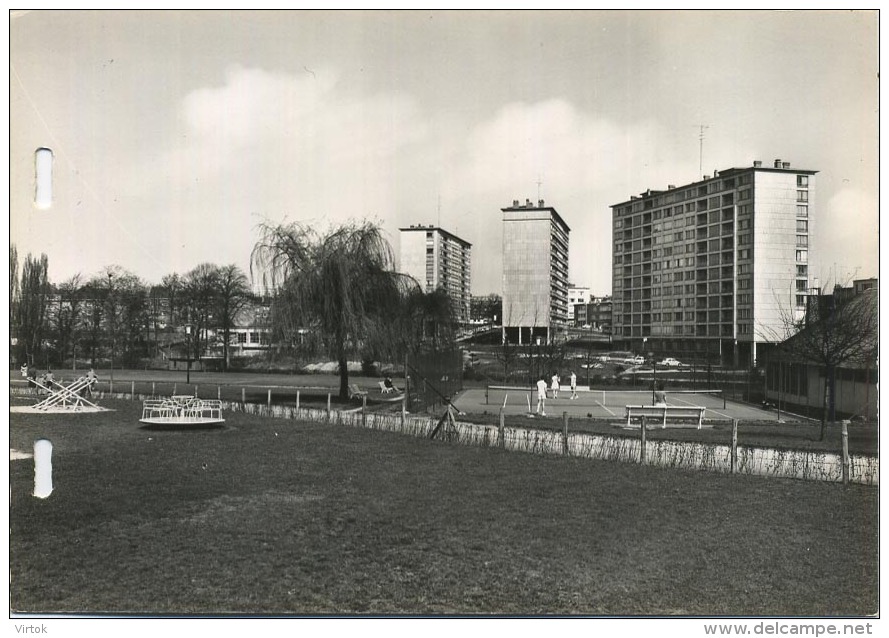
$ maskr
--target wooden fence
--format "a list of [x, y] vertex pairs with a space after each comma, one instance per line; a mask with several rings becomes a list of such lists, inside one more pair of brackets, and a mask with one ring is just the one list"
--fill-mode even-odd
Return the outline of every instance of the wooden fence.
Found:
[[[843, 449], [836, 453], [800, 450], [786, 450], [737, 445], [737, 420], [729, 444], [720, 444], [647, 439], [644, 424], [638, 438], [570, 432], [568, 416], [564, 413], [562, 431], [505, 426], [502, 411], [499, 425], [483, 425], [456, 421], [441, 430], [439, 437], [452, 443], [504, 449], [510, 451], [642, 464], [667, 468], [873, 485], [879, 484], [879, 458], [863, 455], [849, 455], [846, 425], [843, 425]], [[411, 415], [405, 412], [393, 413], [368, 412], [365, 407], [348, 410], [332, 410], [329, 396], [326, 408], [300, 406], [298, 392], [294, 404], [273, 404], [270, 389], [266, 403], [252, 403], [240, 401], [222, 401], [223, 409], [264, 417], [301, 420], [388, 431], [424, 438], [431, 436], [438, 422], [436, 417]], [[129, 393], [97, 393], [95, 397], [131, 400], [143, 400], [151, 396]], [[27, 389], [11, 388], [11, 394], [19, 395], [28, 394]]]

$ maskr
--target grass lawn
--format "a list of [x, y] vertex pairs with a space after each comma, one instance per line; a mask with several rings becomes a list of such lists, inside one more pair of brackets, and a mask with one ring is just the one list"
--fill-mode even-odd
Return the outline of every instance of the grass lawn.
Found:
[[261, 418], [230, 412], [222, 430], [158, 431], [141, 428], [138, 402], [104, 401], [114, 412], [65, 416], [10, 414], [10, 448], [29, 452], [38, 437], [53, 441], [54, 491], [45, 501], [33, 497], [33, 461], [10, 462], [10, 609], [29, 612], [436, 614], [737, 615], [857, 615], [878, 613], [878, 490], [868, 487], [688, 472], [461, 446], [377, 431]]

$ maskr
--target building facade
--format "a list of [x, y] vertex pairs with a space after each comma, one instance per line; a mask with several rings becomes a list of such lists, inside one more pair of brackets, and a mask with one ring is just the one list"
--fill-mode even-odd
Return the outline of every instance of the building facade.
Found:
[[[814, 294], [809, 298], [809, 316], [816, 316], [839, 304], [843, 309], [834, 334], [823, 328], [804, 325], [801, 332], [789, 338], [781, 348], [765, 357], [765, 395], [768, 402], [783, 409], [817, 417], [821, 415], [827, 401], [828, 387], [828, 371], [824, 365], [806, 360], [805, 354], [811, 353], [811, 347], [795, 347], [794, 343], [798, 338], [825, 345], [818, 348], [833, 348], [835, 352], [854, 348], [868, 354], [850, 357], [837, 365], [834, 374], [834, 406], [838, 418], [858, 417], [870, 420], [878, 416], [878, 353], [879, 296], [877, 279], [856, 280], [849, 288], [836, 287], [831, 295]], [[814, 329], [814, 337], [803, 334]]]
[[612, 324], [613, 306], [612, 297], [606, 296], [599, 298], [592, 298], [587, 307], [587, 321], [592, 328], [605, 334], [611, 334], [612, 330]]
[[502, 290], [503, 338], [510, 343], [522, 344], [555, 342], [564, 334], [572, 318], [568, 300], [568, 262], [570, 229], [554, 208], [546, 206], [542, 199], [535, 204], [528, 200], [523, 205], [516, 199], [512, 206], [501, 209], [503, 216], [503, 286]]
[[804, 314], [809, 287], [810, 240], [815, 198], [815, 171], [790, 168], [790, 163], [776, 160], [771, 167], [755, 161], [752, 167], [728, 169], [681, 187], [670, 186], [664, 191], [648, 191], [613, 206], [613, 335], [630, 349], [746, 367], [755, 363], [758, 347], [781, 340], [788, 317], [798, 317]]
[[569, 314], [571, 318], [571, 323], [576, 327], [580, 327], [588, 324], [587, 307], [591, 298], [589, 287], [579, 286], [569, 283], [568, 294]]
[[406, 228], [400, 228], [400, 271], [415, 278], [427, 294], [441, 287], [447, 292], [451, 300], [455, 319], [461, 323], [468, 323], [470, 319], [471, 303], [471, 244], [451, 233], [437, 226], [412, 225]]

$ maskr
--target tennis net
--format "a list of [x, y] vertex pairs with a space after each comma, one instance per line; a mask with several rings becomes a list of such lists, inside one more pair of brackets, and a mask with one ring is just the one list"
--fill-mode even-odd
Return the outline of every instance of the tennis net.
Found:
[[[566, 400], [573, 401], [575, 405], [599, 405], [603, 406], [654, 405], [654, 392], [650, 390], [610, 390], [590, 389], [578, 386], [576, 400], [569, 399], [572, 395], [570, 387], [563, 386], [559, 389], [558, 400]], [[702, 389], [698, 390], [665, 390], [667, 405], [694, 406], [715, 408], [726, 407], [725, 393], [720, 389]], [[504, 405], [531, 400], [536, 401], [536, 388], [525, 386], [488, 385], [485, 393], [486, 405]], [[547, 398], [552, 400], [552, 392], [548, 389]], [[529, 394], [530, 399], [524, 397]]]

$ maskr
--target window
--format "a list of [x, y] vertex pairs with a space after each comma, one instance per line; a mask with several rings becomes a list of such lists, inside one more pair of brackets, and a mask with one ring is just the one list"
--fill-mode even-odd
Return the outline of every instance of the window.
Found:
[[807, 261], [807, 250], [797, 250], [796, 253], [796, 261], [801, 262]]
[[808, 220], [796, 220], [796, 233], [808, 233]]
[[805, 306], [806, 295], [796, 295], [796, 306], [800, 307]]
[[804, 292], [808, 291], [807, 280], [801, 279], [800, 280], [796, 280], [796, 290], [799, 292]]
[[[742, 200], [741, 201], [750, 199], [751, 195], [751, 189], [746, 189], [739, 192], [739, 200]], [[797, 200], [800, 201], [806, 201], [804, 200]]]
[[808, 187], [808, 176], [806, 175], [798, 175], [797, 178], [797, 187], [806, 188]]
[[807, 247], [808, 245], [808, 236], [806, 235], [797, 235], [796, 238], [796, 245], [799, 247]]
[[237, 335], [237, 339], [239, 344], [243, 344], [247, 342], [247, 334], [245, 333], [238, 333]]
[[800, 217], [808, 217], [808, 206], [806, 205], [797, 205], [797, 216]]
[[750, 228], [750, 224], [751, 220], [749, 219], [743, 219], [738, 221], [738, 230], [746, 230]]
[[798, 190], [797, 193], [797, 201], [800, 202], [808, 202], [808, 191], [806, 190]]
[[807, 277], [808, 272], [807, 271], [807, 265], [797, 265], [796, 268], [796, 273], [798, 277]]
[[740, 249], [738, 252], [738, 258], [739, 260], [744, 259], [749, 259], [750, 257], [750, 249]]

